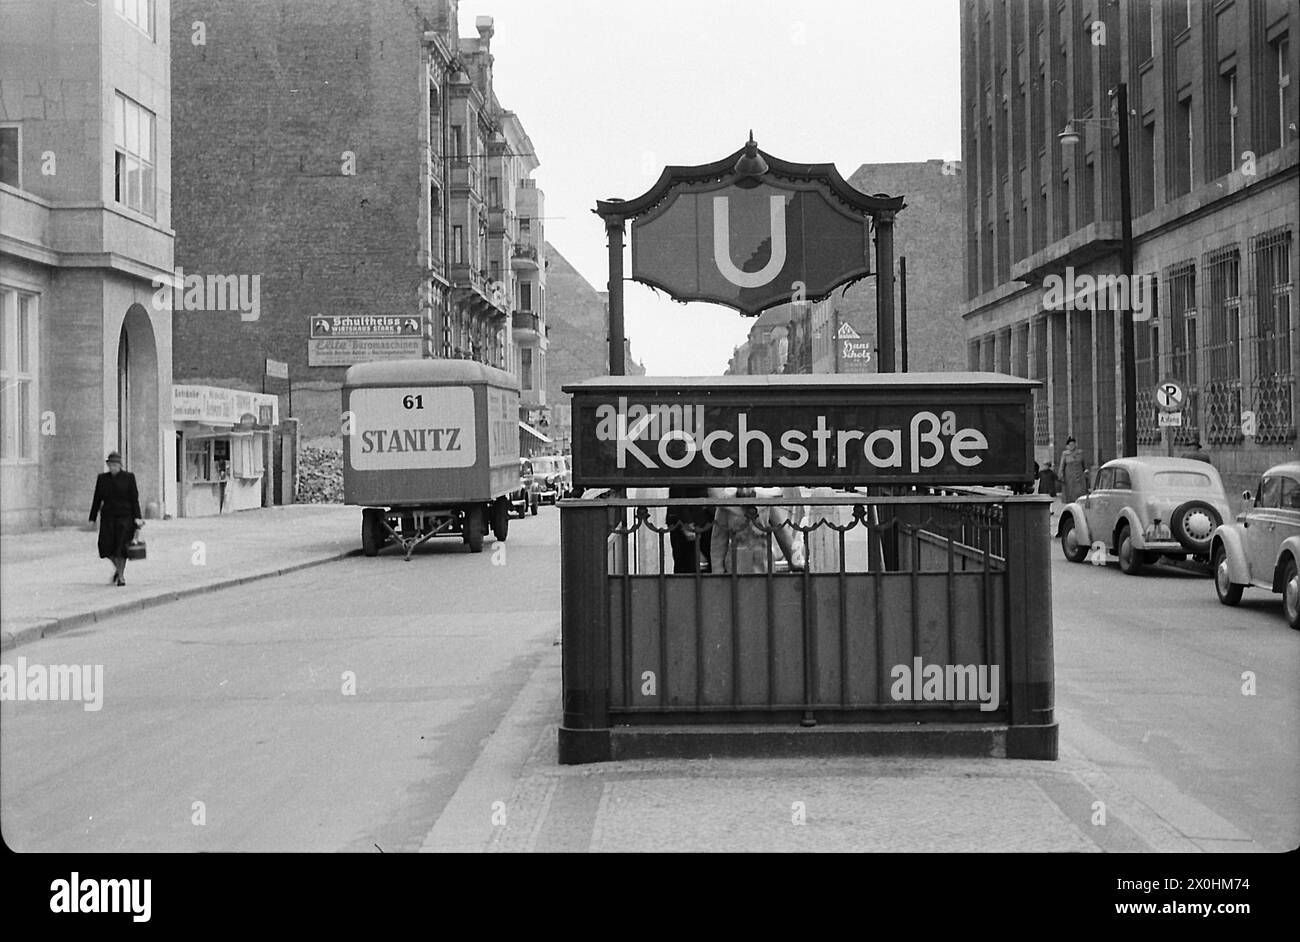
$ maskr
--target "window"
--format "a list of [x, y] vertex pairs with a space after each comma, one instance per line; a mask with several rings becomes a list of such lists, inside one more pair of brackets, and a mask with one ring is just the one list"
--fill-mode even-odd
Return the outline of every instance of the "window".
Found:
[[489, 186], [488, 190], [489, 200], [489, 205], [493, 208], [499, 208], [502, 206], [501, 197], [500, 178], [496, 177], [489, 177]]
[[1280, 443], [1296, 437], [1291, 405], [1293, 388], [1291, 301], [1294, 286], [1290, 266], [1292, 234], [1289, 229], [1278, 229], [1255, 237], [1250, 245], [1255, 278], [1256, 318], [1254, 328], [1255, 372], [1249, 407], [1256, 413], [1256, 443]]
[[1179, 100], [1174, 111], [1173, 120], [1171, 148], [1172, 153], [1170, 183], [1170, 197], [1180, 196], [1190, 191], [1193, 177], [1193, 143], [1192, 104], [1190, 95]]
[[0, 182], [17, 188], [21, 186], [20, 130], [20, 126], [16, 124], [0, 125]]
[[521, 350], [521, 367], [520, 380], [522, 389], [527, 390], [533, 389], [533, 348], [524, 346]]
[[35, 458], [35, 442], [37, 431], [36, 397], [37, 339], [37, 295], [0, 287], [0, 459], [22, 460]]
[[187, 438], [185, 446], [186, 480], [191, 483], [204, 482], [214, 480], [213, 472], [212, 439], [193, 439]]
[[1144, 62], [1153, 58], [1154, 53], [1153, 40], [1154, 31], [1153, 27], [1155, 3], [1151, 0], [1133, 0], [1132, 7], [1133, 25], [1134, 23], [1133, 46], [1134, 59], [1139, 62]]
[[1206, 411], [1207, 438], [1212, 443], [1238, 442], [1241, 438], [1240, 319], [1239, 253], [1235, 247], [1206, 254], [1203, 261], [1207, 288], [1205, 316], [1206, 326], [1206, 374], [1203, 392]]
[[114, 7], [117, 13], [152, 39], [154, 35], [154, 0], [114, 0]]
[[150, 216], [155, 215], [154, 164], [155, 115], [119, 93], [115, 103], [115, 201]]
[[1166, 8], [1172, 20], [1172, 31], [1176, 36], [1190, 27], [1192, 0], [1176, 0]]
[[1130, 475], [1127, 469], [1117, 467], [1114, 471], [1114, 480], [1112, 488], [1122, 490], [1131, 490], [1132, 487]]
[[520, 310], [530, 312], [533, 310], [532, 297], [532, 284], [529, 282], [521, 282], [519, 286]]
[[1276, 143], [1272, 146], [1279, 147], [1287, 144], [1291, 123], [1287, 118], [1295, 113], [1295, 99], [1291, 81], [1289, 66], [1289, 41], [1288, 34], [1284, 33], [1270, 44], [1273, 60], [1276, 64], [1276, 79], [1277, 83], [1276, 100]]
[[1197, 326], [1196, 293], [1196, 273], [1194, 263], [1186, 262], [1166, 270], [1164, 281], [1168, 285], [1170, 365], [1172, 377], [1182, 380], [1187, 391], [1187, 402], [1184, 409], [1183, 427], [1172, 428], [1174, 442], [1189, 442], [1200, 438], [1197, 425], [1198, 367], [1199, 344]]
[[1138, 176], [1135, 197], [1136, 213], [1140, 215], [1151, 211], [1155, 204], [1155, 122], [1153, 118], [1142, 123], [1138, 144]]
[[1235, 67], [1225, 71], [1220, 75], [1215, 102], [1214, 138], [1213, 145], [1214, 164], [1210, 176], [1215, 177], [1232, 172], [1236, 160], [1239, 128], [1238, 123], [1237, 79]]
[[1107, 490], [1112, 489], [1115, 485], [1115, 469], [1111, 468], [1104, 468], [1099, 471], [1093, 490]]
[[232, 453], [230, 473], [233, 478], [258, 478], [262, 475], [264, 463], [263, 439], [260, 434], [234, 436], [231, 443]]
[[1147, 299], [1149, 319], [1134, 322], [1134, 342], [1138, 409], [1136, 419], [1138, 444], [1156, 444], [1163, 440], [1158, 424], [1155, 396], [1155, 386], [1160, 380], [1160, 360], [1158, 283], [1154, 275], [1144, 275], [1138, 277], [1149, 279], [1150, 291]]
[[452, 260], [454, 264], [464, 264], [464, 248], [463, 227], [458, 225], [452, 227]]
[[451, 151], [453, 156], [457, 158], [462, 158], [465, 156], [464, 151], [464, 131], [462, 126], [458, 125], [451, 125]]
[[1263, 508], [1275, 508], [1280, 506], [1282, 477], [1275, 475], [1264, 477], [1257, 492], [1257, 506]]
[[1281, 484], [1280, 507], [1288, 509], [1300, 509], [1300, 483], [1291, 477], [1280, 476]]

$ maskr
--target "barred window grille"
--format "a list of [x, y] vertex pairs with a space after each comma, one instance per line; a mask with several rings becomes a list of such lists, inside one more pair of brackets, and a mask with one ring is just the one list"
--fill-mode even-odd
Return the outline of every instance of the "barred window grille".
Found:
[[1207, 440], [1213, 444], [1235, 443], [1242, 439], [1241, 404], [1241, 363], [1239, 251], [1235, 246], [1208, 253], [1203, 257], [1206, 285], [1205, 317], [1206, 321], [1206, 378], [1202, 389]]
[[1137, 411], [1136, 418], [1137, 438], [1138, 444], [1158, 444], [1161, 440], [1157, 406], [1155, 400], [1155, 387], [1161, 380], [1159, 364], [1159, 326], [1158, 283], [1153, 275], [1150, 279], [1150, 293], [1148, 301], [1149, 320], [1134, 322], [1134, 341], [1137, 395]]
[[1296, 437], [1292, 400], [1294, 380], [1291, 351], [1292, 335], [1291, 304], [1294, 287], [1290, 267], [1291, 233], [1289, 229], [1278, 229], [1255, 237], [1250, 244], [1255, 278], [1255, 310], [1253, 346], [1255, 358], [1255, 371], [1249, 394], [1250, 409], [1255, 413], [1255, 441], [1266, 444], [1290, 441]]
[[1030, 361], [1031, 378], [1040, 381], [1042, 385], [1033, 390], [1034, 424], [1035, 445], [1046, 446], [1051, 444], [1047, 394], [1048, 352], [1047, 340], [1048, 322], [1045, 317], [1038, 317], [1031, 323], [1030, 341], [1034, 353]]
[[1173, 442], [1188, 443], [1199, 440], [1200, 430], [1198, 425], [1199, 387], [1198, 355], [1199, 349], [1196, 298], [1196, 272], [1194, 262], [1188, 261], [1166, 269], [1163, 280], [1168, 284], [1169, 320], [1170, 372], [1173, 378], [1181, 381], [1186, 393], [1182, 425], [1171, 429]]

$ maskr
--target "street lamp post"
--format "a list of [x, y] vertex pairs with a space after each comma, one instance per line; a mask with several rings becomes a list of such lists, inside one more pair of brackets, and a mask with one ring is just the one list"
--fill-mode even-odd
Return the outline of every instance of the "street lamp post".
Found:
[[[1124, 456], [1135, 456], [1137, 452], [1136, 418], [1137, 414], [1135, 344], [1132, 311], [1132, 297], [1134, 290], [1134, 252], [1132, 227], [1131, 182], [1127, 85], [1122, 81], [1115, 89], [1119, 142], [1121, 239], [1120, 262], [1124, 288], [1120, 293], [1124, 303], [1120, 311], [1123, 400], [1122, 435], [1122, 452]], [[1072, 119], [1058, 136], [1062, 146], [1070, 147], [1079, 142], [1079, 135], [1072, 127], [1076, 121], [1093, 120], [1100, 124], [1109, 124], [1105, 119]]]

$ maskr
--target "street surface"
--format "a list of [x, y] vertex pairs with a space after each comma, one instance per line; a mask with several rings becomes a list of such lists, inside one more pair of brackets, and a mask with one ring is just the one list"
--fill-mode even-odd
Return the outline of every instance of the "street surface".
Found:
[[[6, 651], [3, 662], [104, 665], [103, 709], [91, 712], [78, 703], [4, 702], [0, 763], [4, 840], [20, 851], [408, 851], [481, 846], [492, 798], [510, 798], [513, 769], [555, 765], [553, 727], [559, 716], [559, 675], [554, 646], [560, 635], [558, 510], [546, 506], [537, 517], [513, 520], [503, 559], [490, 543], [481, 555], [468, 555], [457, 539], [427, 543], [408, 564], [390, 550], [377, 559], [356, 557], [111, 619]], [[1141, 804], [1182, 835], [1182, 849], [1283, 851], [1300, 844], [1300, 745], [1297, 730], [1300, 635], [1284, 626], [1277, 598], [1250, 591], [1238, 610], [1219, 606], [1208, 577], [1161, 565], [1142, 577], [1125, 577], [1115, 565], [1068, 564], [1054, 547], [1052, 567], [1061, 763], [1029, 763], [1039, 774], [1073, 761], [1117, 793], [1116, 803]], [[1002, 851], [996, 814], [1042, 814], [1060, 819], [1053, 849], [1080, 850], [1092, 810], [1084, 800], [1068, 799], [1068, 822], [1030, 785], [1002, 778], [1021, 762], [872, 760], [883, 773], [873, 804], [918, 801], [915, 775], [972, 775], [970, 788], [987, 788], [989, 823], [979, 845], [949, 849]], [[613, 783], [597, 830], [604, 848], [632, 847], [657, 825], [640, 813], [618, 817], [618, 795], [656, 802], [722, 800], [706, 783], [729, 765], [659, 762], [660, 784]], [[532, 837], [501, 836], [495, 849], [581, 850], [592, 846], [601, 782], [571, 772], [550, 795]], [[829, 808], [848, 799], [835, 783], [854, 780], [853, 760], [836, 761], [809, 800]], [[714, 849], [763, 849], [764, 834], [722, 829]], [[783, 759], [744, 764], [758, 802]], [[854, 849], [813, 844], [813, 828], [781, 832], [801, 839], [791, 849]], [[525, 724], [500, 728], [515, 701], [531, 703]], [[1255, 694], [1242, 695], [1244, 672], [1254, 672]], [[744, 801], [743, 788], [717, 807]]]

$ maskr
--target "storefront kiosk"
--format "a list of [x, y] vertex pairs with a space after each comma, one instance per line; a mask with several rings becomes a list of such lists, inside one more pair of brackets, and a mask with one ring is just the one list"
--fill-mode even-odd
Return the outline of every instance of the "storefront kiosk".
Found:
[[270, 505], [271, 494], [267, 484], [267, 463], [272, 452], [271, 433], [279, 425], [278, 396], [207, 386], [173, 385], [173, 418], [177, 434], [176, 467], [181, 516], [209, 516]]

